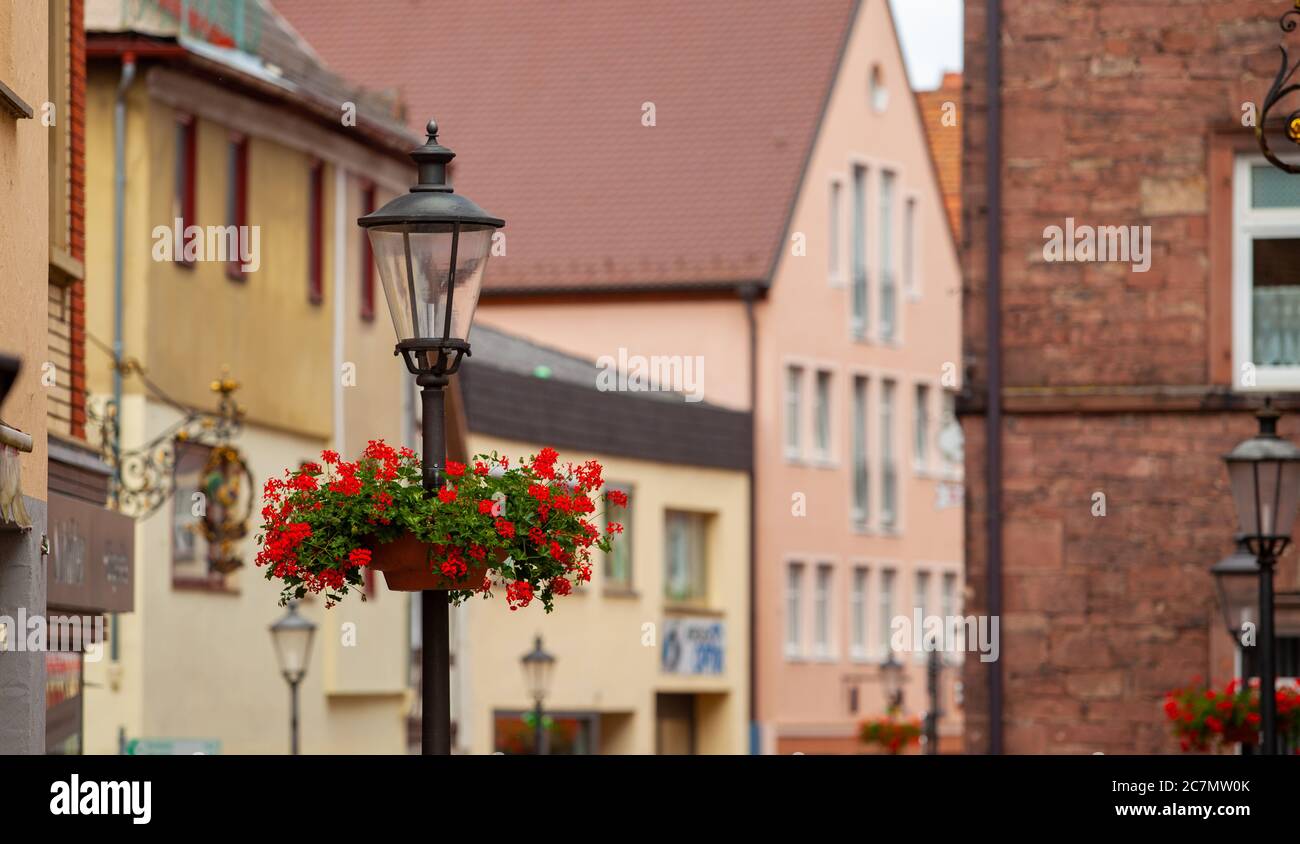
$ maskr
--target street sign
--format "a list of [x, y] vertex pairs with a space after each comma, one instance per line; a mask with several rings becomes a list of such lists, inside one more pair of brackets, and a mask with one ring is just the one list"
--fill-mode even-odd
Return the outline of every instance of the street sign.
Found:
[[129, 740], [126, 745], [126, 755], [220, 755], [221, 743], [218, 739], [184, 738], [138, 738]]

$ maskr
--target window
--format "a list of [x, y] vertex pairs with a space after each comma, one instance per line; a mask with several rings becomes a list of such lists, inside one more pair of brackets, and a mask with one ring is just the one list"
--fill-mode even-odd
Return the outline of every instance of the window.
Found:
[[850, 601], [851, 627], [851, 655], [857, 659], [866, 656], [867, 646], [867, 587], [869, 570], [865, 567], [858, 566], [853, 571]]
[[1234, 210], [1233, 281], [1233, 313], [1234, 381], [1238, 389], [1273, 389], [1300, 386], [1300, 277], [1293, 271], [1300, 259], [1300, 176], [1283, 173], [1257, 157], [1241, 157], [1237, 159]]
[[879, 646], [882, 657], [887, 656], [891, 650], [892, 623], [894, 610], [894, 586], [897, 573], [891, 569], [884, 569], [881, 573], [881, 582], [878, 596], [879, 606]]
[[607, 521], [616, 521], [623, 526], [623, 532], [612, 534], [612, 546], [610, 551], [605, 557], [605, 576], [606, 588], [627, 591], [632, 589], [632, 509], [634, 502], [630, 485], [607, 484], [607, 490], [622, 491], [627, 497], [627, 506], [607, 511], [609, 517]]
[[893, 216], [895, 173], [886, 170], [881, 172], [880, 177], [879, 210], [881, 221], [879, 250], [881, 271], [880, 276], [880, 340], [889, 341], [895, 339], [896, 323], [896, 282], [893, 249]]
[[787, 577], [786, 610], [786, 655], [792, 657], [799, 657], [802, 652], [802, 595], [804, 566], [800, 563], [793, 563], [788, 566]]
[[928, 385], [916, 384], [914, 423], [914, 455], [915, 467], [920, 471], [925, 471], [929, 463], [929, 446], [930, 432], [929, 403], [930, 391]]
[[[959, 613], [957, 590], [957, 575], [953, 573], [945, 573], [942, 578], [941, 591], [941, 613], [944, 619], [944, 627], [945, 633], [951, 630], [958, 629], [954, 620]], [[949, 655], [952, 657], [964, 650], [964, 643], [958, 643], [954, 642], [955, 652]]]
[[788, 366], [786, 374], [785, 411], [786, 455], [790, 458], [797, 458], [801, 456], [801, 436], [800, 425], [801, 417], [802, 369], [796, 366]]
[[865, 337], [868, 321], [868, 292], [866, 238], [866, 189], [867, 171], [864, 165], [855, 165], [853, 169], [852, 226], [852, 305], [851, 320], [852, 334], [856, 340]]
[[227, 193], [227, 225], [233, 227], [233, 235], [227, 235], [224, 239], [227, 251], [226, 260], [227, 276], [233, 279], [242, 281], [245, 277], [242, 257], [247, 247], [244, 241], [247, 221], [248, 157], [248, 142], [246, 137], [234, 133], [228, 144]]
[[[188, 226], [196, 225], [196, 164], [197, 126], [195, 118], [189, 115], [178, 115], [175, 134], [175, 161], [172, 216], [180, 221], [182, 235]], [[183, 242], [174, 244], [175, 260], [186, 265], [191, 265], [184, 258]]]
[[841, 259], [841, 202], [842, 184], [837, 178], [830, 183], [829, 192], [829, 208], [827, 237], [828, 251], [828, 264], [829, 276], [834, 283], [840, 281], [842, 272]]
[[869, 88], [870, 107], [877, 113], [881, 113], [887, 108], [889, 96], [884, 80], [882, 67], [878, 64], [873, 66], [870, 73]]
[[868, 390], [868, 379], [861, 376], [855, 376], [853, 382], [852, 455], [852, 499], [851, 518], [855, 527], [863, 528], [869, 523], [869, 473], [867, 449]]
[[703, 514], [674, 511], [667, 511], [666, 516], [666, 552], [665, 597], [673, 603], [704, 604], [707, 599], [707, 517]]
[[[363, 321], [373, 321], [375, 314], [374, 260], [368, 235], [362, 231], [361, 239], [362, 245], [361, 250], [362, 254], [360, 300], [360, 316]], [[362, 214], [369, 214], [375, 210], [375, 189], [373, 185], [368, 185], [363, 189], [362, 200]]]
[[324, 163], [317, 161], [311, 167], [309, 173], [308, 222], [309, 239], [308, 246], [308, 299], [311, 304], [319, 304], [323, 303], [324, 239]]
[[[922, 621], [922, 632], [927, 649], [932, 648], [933, 637], [926, 633], [926, 620], [930, 612], [929, 599], [931, 576], [928, 571], [917, 571], [915, 575], [914, 592], [914, 607], [919, 609]], [[925, 655], [924, 651], [916, 653], [917, 659], [923, 659]]]
[[815, 417], [815, 451], [818, 458], [825, 460], [831, 457], [831, 394], [832, 374], [828, 371], [819, 371], [816, 376]]
[[946, 471], [950, 473], [962, 471], [963, 465], [963, 436], [956, 415], [956, 393], [946, 389], [943, 393], [943, 407], [938, 438], [938, 448]]
[[832, 654], [831, 637], [831, 614], [833, 578], [833, 567], [827, 563], [817, 567], [814, 597], [814, 653], [820, 657], [826, 657]]
[[894, 458], [893, 431], [894, 421], [894, 404], [895, 382], [886, 379], [882, 384], [881, 407], [881, 456], [882, 480], [881, 525], [888, 530], [897, 525], [897, 476]]
[[904, 206], [902, 259], [903, 263], [903, 284], [910, 298], [915, 298], [919, 296], [919, 288], [916, 267], [917, 250], [916, 245], [916, 212], [917, 200], [913, 197], [909, 197], [906, 201]]

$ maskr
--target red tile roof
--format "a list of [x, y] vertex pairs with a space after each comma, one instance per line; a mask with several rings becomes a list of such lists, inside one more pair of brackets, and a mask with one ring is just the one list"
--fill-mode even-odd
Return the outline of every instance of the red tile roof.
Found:
[[[961, 115], [962, 99], [962, 73], [945, 73], [939, 89], [916, 93], [927, 134], [931, 153], [935, 163], [941, 189], [954, 234], [959, 239], [962, 231], [961, 210], [962, 143]], [[952, 103], [951, 118], [945, 125], [944, 118], [947, 103]]]
[[[507, 257], [495, 259], [488, 275], [488, 289], [527, 291], [552, 289], [731, 284], [769, 278], [857, 1], [825, 0], [795, 6], [781, 0], [607, 0], [577, 3], [405, 0], [337, 3], [324, 10], [319, 0], [274, 0], [281, 11], [331, 67], [368, 88], [394, 88], [407, 105], [412, 128], [435, 116], [441, 128], [439, 140], [459, 152], [453, 167], [455, 183], [484, 208], [506, 220]], [[655, 126], [643, 126], [644, 103], [654, 103]]]

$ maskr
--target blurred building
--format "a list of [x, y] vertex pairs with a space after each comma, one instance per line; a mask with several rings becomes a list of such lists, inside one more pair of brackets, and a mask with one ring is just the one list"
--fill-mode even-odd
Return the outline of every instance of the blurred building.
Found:
[[[431, 4], [419, 19], [405, 3], [337, 4], [281, 0], [276, 5], [332, 64], [363, 84], [401, 91], [414, 124], [435, 115], [445, 142], [461, 154], [452, 167], [457, 184], [508, 221], [506, 254], [492, 258], [477, 321], [630, 375], [611, 389], [673, 389], [724, 408], [753, 413], [750, 559], [741, 566], [751, 587], [750, 746], [754, 751], [857, 751], [856, 722], [886, 709], [877, 669], [889, 657], [895, 620], [962, 612], [962, 459], [952, 400], [961, 383], [958, 256], [917, 101], [910, 89], [886, 0], [829, 0], [791, 11], [789, 4], [687, 0], [650, 4]], [[898, 653], [906, 664], [905, 715], [927, 710], [923, 653]], [[945, 746], [952, 747], [962, 722], [954, 697], [955, 670], [942, 677]], [[636, 568], [630, 586], [645, 595], [664, 586], [658, 566]], [[664, 483], [691, 483], [675, 472]], [[487, 727], [472, 729], [480, 747]]]
[[537, 606], [511, 613], [500, 594], [490, 601], [471, 600], [453, 612], [457, 750], [470, 753], [533, 752], [532, 704], [519, 662], [538, 634], [557, 662], [547, 698], [549, 753], [744, 753], [747, 743], [748, 609], [748, 413], [683, 401], [680, 395], [603, 392], [595, 389], [599, 371], [591, 363], [480, 325], [472, 335], [473, 353], [457, 378], [462, 403], [455, 425], [468, 431], [466, 454], [498, 452], [516, 462], [552, 445], [565, 463], [599, 459], [608, 488], [625, 491], [630, 505], [605, 511], [608, 520], [625, 526], [609, 555], [595, 554], [592, 580], [558, 601], [549, 616]]
[[107, 642], [104, 614], [131, 611], [132, 520], [106, 509], [108, 468], [85, 442], [84, 256], [85, 234], [84, 153], [85, 46], [81, 0], [50, 0], [10, 6], [0, 16], [0, 40], [6, 44], [0, 78], [4, 119], [14, 122], [0, 147], [0, 172], [14, 189], [0, 225], [0, 265], [5, 266], [4, 305], [0, 310], [0, 477], [0, 737], [0, 753], [78, 753], [82, 750], [83, 662], [96, 660]]
[[42, 363], [47, 359], [47, 303], [50, 293], [51, 262], [48, 205], [53, 188], [49, 163], [51, 145], [43, 119], [47, 97], [52, 36], [47, 3], [8, 4], [0, 14], [0, 176], [7, 186], [7, 200], [0, 208], [0, 264], [5, 274], [0, 296], [0, 405], [0, 633], [6, 651], [0, 657], [0, 754], [45, 752], [45, 653], [16, 651], [18, 638], [28, 634], [16, 624], [19, 610], [39, 616], [46, 612], [43, 544], [47, 535], [46, 392], [42, 384]]
[[[965, 198], [968, 227], [964, 332], [970, 375], [963, 415], [967, 446], [968, 509], [967, 560], [975, 613], [1001, 613], [1002, 659], [995, 663], [966, 662], [967, 745], [972, 752], [1047, 753], [1159, 753], [1179, 749], [1161, 707], [1165, 693], [1201, 677], [1220, 685], [1251, 670], [1252, 649], [1237, 654], [1217, 604], [1210, 567], [1232, 551], [1236, 516], [1221, 456], [1258, 429], [1251, 412], [1266, 392], [1280, 396], [1282, 436], [1300, 438], [1294, 393], [1300, 389], [1300, 285], [1300, 178], [1269, 167], [1257, 148], [1254, 125], [1278, 67], [1279, 18], [1293, 4], [1268, 0], [1142, 5], [1112, 0], [1086, 5], [1045, 2], [1001, 2], [1001, 32], [990, 34], [987, 0], [966, 0]], [[1299, 674], [1297, 628], [1279, 628], [1279, 675]], [[1086, 242], [1089, 228], [1108, 252], [1052, 252], [1051, 242], [1071, 230], [1070, 247]], [[1300, 587], [1293, 550], [1280, 561], [1277, 589]], [[990, 78], [989, 39], [1002, 52], [1001, 77]], [[1002, 119], [991, 127], [987, 115], [996, 98]], [[1273, 149], [1295, 153], [1278, 131]]]
[[[86, 751], [98, 753], [202, 747], [225, 753], [278, 753], [288, 751], [288, 688], [278, 671], [267, 626], [279, 617], [278, 590], [252, 563], [262, 481], [329, 448], [355, 455], [371, 437], [403, 441], [409, 376], [392, 354], [392, 330], [356, 218], [410, 184], [412, 169], [405, 153], [419, 141], [392, 118], [392, 103], [364, 95], [325, 69], [307, 46], [261, 2], [192, 3], [91, 0], [88, 4], [86, 313], [89, 390], [106, 434], [105, 451], [119, 453], [118, 508], [135, 516], [135, 615], [122, 617], [110, 658], [87, 669]], [[369, 600], [326, 612], [318, 599], [302, 607], [320, 626], [302, 692], [302, 744], [305, 753], [404, 753], [404, 715], [409, 705], [407, 596], [377, 588]], [[214, 511], [235, 525], [247, 506], [246, 534], [227, 549], [201, 532]], [[247, 462], [251, 478], [219, 459], [227, 444]], [[241, 430], [226, 438], [235, 403], [243, 410]]]

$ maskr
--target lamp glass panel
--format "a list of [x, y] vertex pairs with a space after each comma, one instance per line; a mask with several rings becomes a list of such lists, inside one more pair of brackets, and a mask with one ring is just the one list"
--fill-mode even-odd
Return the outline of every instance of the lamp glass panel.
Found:
[[279, 627], [273, 630], [273, 638], [282, 673], [292, 679], [300, 679], [305, 673], [314, 629], [308, 626]]
[[523, 666], [526, 686], [534, 699], [540, 699], [545, 698], [549, 691], [554, 664], [554, 659], [531, 659], [524, 661]]
[[481, 289], [483, 274], [491, 250], [493, 227], [461, 225], [456, 250], [455, 287], [452, 297], [450, 330], [446, 331], [448, 281], [455, 226], [444, 223], [407, 223], [372, 227], [368, 229], [372, 250], [398, 339], [467, 339]]
[[1235, 461], [1229, 464], [1229, 475], [1241, 533], [1250, 536], [1289, 536], [1294, 523], [1298, 501], [1297, 493], [1300, 486], [1300, 462], [1265, 460], [1261, 461]]
[[1216, 583], [1219, 595], [1219, 602], [1226, 629], [1235, 639], [1239, 640], [1245, 624], [1258, 624], [1258, 608], [1259, 586], [1258, 573], [1243, 572], [1239, 573], [1216, 574]]

